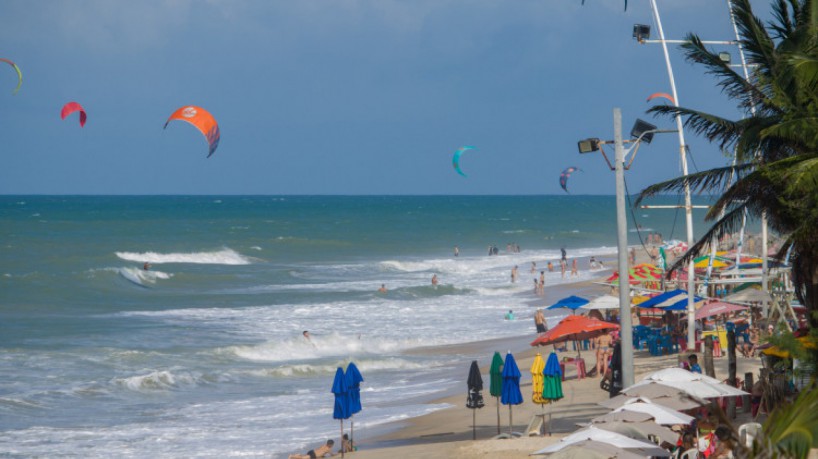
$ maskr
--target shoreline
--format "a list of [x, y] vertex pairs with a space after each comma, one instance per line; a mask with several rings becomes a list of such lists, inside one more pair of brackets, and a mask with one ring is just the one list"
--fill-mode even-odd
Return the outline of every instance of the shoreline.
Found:
[[[486, 408], [492, 406], [493, 400], [488, 394], [488, 372], [491, 357], [496, 350], [503, 355], [510, 350], [520, 365], [522, 375], [521, 386], [523, 393], [530, 384], [525, 382], [531, 362], [538, 351], [529, 345], [537, 336], [533, 320], [534, 311], [569, 295], [585, 296], [592, 298], [608, 293], [608, 287], [597, 283], [612, 273], [611, 261], [616, 254], [595, 255], [597, 259], [606, 260], [606, 268], [594, 271], [595, 278], [547, 286], [543, 296], [532, 297], [531, 293], [521, 293], [514, 296], [515, 303], [525, 305], [525, 312], [519, 315], [516, 320], [531, 320], [531, 334], [527, 335], [474, 341], [462, 343], [412, 348], [404, 352], [409, 355], [436, 355], [485, 356], [478, 363], [484, 377]], [[422, 402], [427, 405], [450, 405], [426, 414], [366, 428], [367, 433], [359, 434], [356, 426], [356, 444], [367, 450], [379, 450], [416, 445], [471, 441], [472, 432], [470, 425], [467, 432], [450, 433], [427, 427], [427, 419], [435, 419], [438, 413], [456, 410], [465, 404], [465, 382], [469, 359], [458, 371], [463, 370], [463, 388], [442, 389], [430, 399]], [[578, 262], [587, 267], [589, 257], [577, 257]], [[557, 354], [561, 357], [573, 355], [574, 351], [570, 350]], [[493, 432], [496, 436], [496, 418]], [[608, 410], [603, 410], [594, 415], [602, 414]], [[506, 427], [508, 422], [506, 411], [505, 416]]]
[[[610, 396], [599, 387], [600, 380], [597, 376], [577, 379], [575, 371], [569, 367], [563, 386], [565, 397], [558, 402], [541, 407], [531, 403], [531, 363], [538, 352], [546, 359], [551, 350], [551, 346], [533, 348], [530, 344], [536, 337], [532, 319], [526, 316], [518, 320], [532, 320], [531, 335], [477, 341], [441, 346], [420, 347], [408, 350], [407, 354], [426, 354], [485, 355], [485, 360], [477, 360], [483, 377], [485, 408], [474, 410], [465, 408], [468, 361], [462, 364], [463, 384], [459, 389], [443, 390], [425, 404], [447, 406], [426, 414], [373, 427], [355, 439], [359, 449], [353, 457], [363, 459], [386, 457], [462, 458], [487, 457], [504, 459], [527, 458], [531, 452], [549, 445], [579, 428], [577, 424], [611, 411], [597, 404]], [[498, 401], [488, 393], [490, 359], [494, 351], [512, 351], [522, 374], [520, 386], [525, 402], [512, 408], [513, 432], [524, 432], [533, 416], [550, 412], [549, 436], [524, 436], [510, 440], [494, 440], [498, 432]], [[608, 293], [608, 287], [597, 283], [605, 277], [601, 276], [595, 279], [557, 285], [546, 289], [544, 296], [523, 301], [529, 311], [571, 294], [593, 297]], [[645, 351], [635, 351], [636, 379], [659, 369], [678, 365], [679, 354], [664, 356], [651, 356]], [[756, 372], [762, 366], [759, 358], [746, 359], [739, 357], [737, 373]], [[499, 405], [499, 424], [501, 433], [509, 431], [509, 407]], [[717, 379], [725, 379], [727, 375], [727, 356], [714, 359]], [[595, 358], [590, 350], [583, 354], [588, 370], [595, 365]], [[576, 351], [569, 350], [557, 353], [560, 358], [574, 356]], [[599, 270], [603, 276], [609, 275], [612, 267], [608, 261], [605, 270]], [[737, 421], [750, 415], [738, 412]], [[645, 262], [646, 257], [637, 257], [637, 263]], [[607, 260], [611, 254], [596, 258]], [[477, 420], [473, 432], [472, 419]]]

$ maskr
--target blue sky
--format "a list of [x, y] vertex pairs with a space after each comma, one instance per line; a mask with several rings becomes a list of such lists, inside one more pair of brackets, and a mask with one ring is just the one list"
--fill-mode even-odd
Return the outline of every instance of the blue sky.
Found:
[[[0, 56], [16, 61], [24, 75], [23, 87], [13, 97], [16, 75], [10, 67], [0, 68], [0, 194], [560, 194], [558, 175], [566, 166], [580, 166], [568, 185], [573, 194], [614, 194], [614, 178], [600, 155], [578, 155], [576, 141], [588, 137], [613, 138], [612, 109], [621, 106], [626, 134], [637, 116], [669, 129], [674, 122], [645, 115], [647, 95], [670, 90], [660, 45], [638, 45], [631, 37], [633, 23], [653, 24], [648, 0], [630, 0], [627, 12], [618, 0], [528, 0], [338, 0], [260, 1], [112, 0], [52, 1], [6, 0], [0, 4]], [[725, 0], [658, 1], [667, 38], [681, 38], [691, 30], [706, 39], [733, 38]], [[701, 69], [686, 62], [677, 47], [670, 48], [681, 104], [728, 116], [741, 116]], [[665, 133], [641, 149], [627, 177], [630, 192], [680, 174], [677, 135]], [[170, 113], [187, 103], [202, 106], [218, 119], [222, 136], [218, 151], [208, 160], [206, 141], [195, 128], [179, 121], [161, 129]], [[694, 160], [693, 170], [723, 165], [729, 160], [714, 147], [687, 132]], [[71, 99], [82, 103], [88, 113], [88, 123], [80, 130], [76, 117], [60, 121], [60, 107]], [[453, 152], [464, 144], [478, 148], [463, 155], [461, 166], [469, 178], [458, 176], [450, 165]], [[767, 14], [769, 2], [754, 2], [759, 13]]]

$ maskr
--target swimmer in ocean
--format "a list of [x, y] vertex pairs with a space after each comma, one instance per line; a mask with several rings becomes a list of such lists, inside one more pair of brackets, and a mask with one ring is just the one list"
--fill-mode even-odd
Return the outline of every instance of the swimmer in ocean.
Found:
[[143, 265], [143, 269], [144, 271], [148, 271], [149, 270], [151, 266], [149, 262], [145, 262]]
[[387, 288], [386, 290], [385, 284], [382, 284], [378, 291], [381, 293], [387, 293]]

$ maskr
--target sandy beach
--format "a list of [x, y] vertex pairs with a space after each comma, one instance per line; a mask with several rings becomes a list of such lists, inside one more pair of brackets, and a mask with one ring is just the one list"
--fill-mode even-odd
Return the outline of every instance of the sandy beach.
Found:
[[[352, 455], [360, 459], [390, 457], [460, 458], [488, 457], [506, 459], [529, 457], [530, 453], [558, 441], [566, 435], [579, 429], [577, 425], [610, 411], [596, 403], [609, 397], [608, 393], [600, 389], [600, 379], [596, 377], [577, 378], [575, 370], [569, 366], [563, 386], [564, 399], [542, 407], [531, 402], [531, 374], [529, 370], [536, 354], [541, 353], [545, 359], [552, 350], [552, 346], [534, 348], [529, 345], [536, 337], [532, 323], [532, 334], [515, 338], [490, 342], [476, 342], [440, 348], [421, 348], [414, 351], [421, 353], [472, 353], [486, 349], [486, 357], [480, 364], [483, 377], [486, 406], [475, 413], [465, 406], [467, 392], [465, 383], [469, 361], [463, 364], [464, 383], [462, 392], [437, 399], [431, 403], [452, 405], [448, 408], [393, 424], [389, 433], [361, 439], [358, 443], [359, 450]], [[498, 401], [488, 393], [488, 368], [492, 353], [487, 349], [494, 349], [504, 355], [507, 350], [513, 352], [522, 374], [521, 389], [525, 402], [512, 408], [513, 431], [523, 433], [534, 416], [544, 412], [550, 414], [549, 436], [528, 436], [512, 439], [493, 439], [498, 433]], [[635, 350], [636, 382], [650, 372], [665, 368], [678, 366], [680, 358], [686, 358], [686, 353], [663, 356], [652, 356], [646, 351]], [[569, 289], [576, 294], [592, 297], [609, 292], [609, 287], [592, 282], [572, 284]], [[757, 373], [762, 364], [759, 358], [745, 358], [738, 356], [737, 361], [737, 374], [740, 378], [747, 372]], [[723, 380], [728, 377], [728, 359], [725, 353], [722, 357], [714, 358], [716, 377]], [[499, 405], [500, 432], [509, 433], [509, 406]], [[596, 364], [593, 350], [582, 351], [588, 371]], [[576, 352], [569, 345], [569, 350], [558, 353], [559, 359], [576, 356]], [[749, 421], [751, 416], [738, 410], [737, 423]], [[476, 434], [477, 440], [473, 440], [472, 414], [476, 415]], [[538, 299], [531, 306], [547, 304], [548, 300]]]

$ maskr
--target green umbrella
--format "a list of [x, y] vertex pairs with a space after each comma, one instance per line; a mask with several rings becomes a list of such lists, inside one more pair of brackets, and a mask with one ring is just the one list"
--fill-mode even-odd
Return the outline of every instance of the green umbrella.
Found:
[[497, 401], [497, 422], [498, 436], [500, 433], [500, 425], [499, 398], [502, 393], [502, 371], [504, 363], [503, 359], [499, 352], [495, 352], [492, 361], [489, 373], [490, 373], [490, 392], [491, 396], [495, 397]]
[[[560, 366], [559, 360], [556, 354], [552, 352], [549, 356], [543, 370], [543, 380], [542, 399], [549, 402], [556, 402], [564, 397], [562, 386], [562, 370]], [[549, 413], [548, 429], [550, 436], [551, 419]]]

